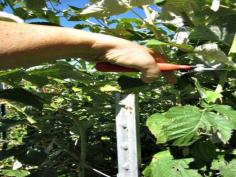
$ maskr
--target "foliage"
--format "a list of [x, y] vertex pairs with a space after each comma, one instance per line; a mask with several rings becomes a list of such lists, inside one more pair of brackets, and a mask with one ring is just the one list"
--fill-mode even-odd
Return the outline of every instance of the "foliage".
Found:
[[[81, 8], [70, 5], [65, 9], [59, 8], [62, 2], [58, 0], [42, 0], [38, 1], [28, 0], [0, 1], [0, 10], [10, 6], [14, 14], [30, 22], [48, 22], [59, 25], [60, 16], [76, 23], [75, 28], [112, 35], [135, 41], [167, 56], [172, 63], [188, 64], [192, 65], [202, 63], [211, 66], [219, 65], [220, 71], [198, 73], [184, 73], [178, 72], [171, 76], [166, 73], [161, 76], [153, 84], [144, 84], [134, 78], [137, 74], [126, 74], [122, 76], [113, 73], [102, 74], [94, 71], [93, 64], [76, 59], [63, 59], [53, 64], [47, 64], [26, 69], [9, 70], [0, 72], [0, 81], [7, 85], [7, 89], [0, 92], [1, 103], [7, 106], [7, 114], [2, 113], [0, 121], [0, 130], [2, 134], [0, 157], [0, 175], [5, 176], [27, 177], [40, 176], [60, 177], [73, 176], [100, 176], [90, 169], [94, 168], [110, 175], [115, 175], [117, 170], [114, 117], [114, 92], [139, 92], [139, 99], [140, 108], [142, 149], [143, 175], [147, 177], [194, 176], [218, 176], [231, 177], [235, 176], [236, 163], [235, 159], [236, 151], [235, 137], [236, 121], [236, 87], [235, 83], [236, 23], [236, 2], [232, 0], [223, 0], [218, 3], [214, 0], [154, 0], [155, 4], [146, 7], [147, 1], [137, 1], [139, 4], [123, 4], [121, 9], [105, 5], [108, 1], [95, 1], [87, 7]], [[112, 16], [127, 11], [135, 17]], [[168, 82], [175, 80], [175, 85]], [[146, 17], [139, 14], [145, 13]]]

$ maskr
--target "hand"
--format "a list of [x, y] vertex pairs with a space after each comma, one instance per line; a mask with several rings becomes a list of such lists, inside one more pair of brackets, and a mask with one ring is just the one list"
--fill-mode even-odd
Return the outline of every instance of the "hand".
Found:
[[144, 82], [149, 83], [155, 80], [158, 76], [160, 72], [157, 62], [159, 61], [163, 61], [163, 56], [162, 56], [143, 46], [141, 46], [135, 43], [122, 39], [110, 36], [102, 35], [97, 35], [95, 44], [92, 47], [93, 51], [100, 51], [95, 54], [96, 58], [93, 60], [99, 61], [103, 61], [107, 62], [126, 67], [133, 68], [140, 70], [142, 73], [141, 78]]

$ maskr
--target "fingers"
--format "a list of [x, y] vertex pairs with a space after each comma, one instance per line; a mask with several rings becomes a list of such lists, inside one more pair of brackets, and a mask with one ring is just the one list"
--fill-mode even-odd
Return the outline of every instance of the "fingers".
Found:
[[158, 53], [157, 53], [150, 49], [147, 49], [148, 53], [149, 53], [150, 57], [146, 58], [147, 63], [144, 62], [143, 69], [141, 69], [142, 74], [141, 75], [141, 80], [146, 83], [150, 83], [154, 81], [159, 75], [160, 74], [160, 70], [158, 64], [160, 62], [164, 62], [166, 61], [165, 57]]
[[146, 83], [150, 83], [152, 82], [159, 76], [160, 72], [159, 68], [157, 63], [153, 63], [151, 66], [146, 69], [141, 71], [142, 72], [141, 76], [141, 80]]
[[[168, 63], [168, 59], [164, 56], [156, 52], [152, 51], [150, 52], [151, 54], [155, 59], [158, 63]], [[166, 79], [168, 83], [173, 84], [174, 84], [178, 81], [177, 80], [174, 74], [172, 73], [164, 73], [163, 75], [165, 79]]]

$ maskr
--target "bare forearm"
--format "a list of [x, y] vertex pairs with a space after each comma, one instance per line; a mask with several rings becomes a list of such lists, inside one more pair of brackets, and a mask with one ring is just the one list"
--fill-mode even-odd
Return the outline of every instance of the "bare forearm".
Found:
[[129, 41], [112, 36], [93, 33], [72, 29], [56, 27], [10, 23], [8, 22], [0, 22], [0, 69], [14, 68], [24, 66], [33, 66], [44, 62], [48, 62], [63, 58], [76, 57], [91, 61], [104, 61], [122, 66], [138, 69], [142, 72], [142, 80], [146, 82], [151, 82], [158, 76], [159, 72], [157, 61], [163, 59], [162, 56], [145, 47]]
[[94, 34], [95, 34], [78, 30], [66, 28], [44, 26], [36, 25], [18, 24], [6, 22], [0, 22], [0, 69], [13, 68], [23, 66], [31, 66], [51, 61], [62, 58], [75, 57], [89, 57], [89, 53], [93, 56], [91, 49], [95, 42]]

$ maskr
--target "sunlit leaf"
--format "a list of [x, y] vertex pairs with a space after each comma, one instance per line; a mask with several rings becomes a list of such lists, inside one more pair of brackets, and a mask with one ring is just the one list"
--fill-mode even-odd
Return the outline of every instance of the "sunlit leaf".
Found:
[[187, 52], [191, 52], [193, 51], [193, 47], [189, 45], [184, 44], [170, 43], [160, 41], [158, 40], [152, 39], [148, 41], [147, 42], [147, 46], [151, 47], [160, 46], [169, 46], [176, 47], [182, 51]]
[[231, 61], [235, 58], [236, 54], [236, 35], [234, 35], [234, 37], [229, 53], [229, 58]]
[[213, 132], [218, 132], [218, 135], [222, 142], [226, 144], [229, 140], [231, 136], [233, 128], [233, 125], [231, 121], [222, 116], [216, 114], [212, 112], [205, 112], [203, 115], [203, 119], [204, 119], [210, 124], [208, 128], [210, 128], [211, 125], [213, 129]]
[[164, 2], [166, 0], [154, 0], [154, 4], [155, 2], [156, 4]]
[[170, 124], [170, 120], [166, 118], [166, 117], [159, 113], [157, 113], [148, 118], [147, 122], [146, 123], [149, 129], [152, 133], [157, 139], [157, 143], [165, 143], [167, 140], [167, 136], [166, 136], [164, 131], [162, 130], [165, 128]]
[[214, 61], [221, 62], [227, 64], [232, 64], [228, 59], [225, 53], [219, 48], [217, 44], [211, 43], [207, 44], [206, 44], [199, 46], [197, 46], [194, 50], [195, 53], [201, 57], [202, 57], [202, 59], [210, 61]]
[[80, 14], [85, 16], [88, 17], [95, 17], [97, 18], [106, 17], [123, 13], [135, 6], [139, 6], [149, 4], [153, 2], [153, 0], [133, 0], [129, 1], [117, 0], [102, 0], [93, 4], [92, 4], [83, 10]]
[[209, 89], [202, 87], [196, 78], [192, 78], [194, 81], [196, 87], [202, 99], [208, 103], [215, 103], [215, 102], [223, 97], [223, 95], [219, 93]]
[[[201, 132], [215, 134], [218, 133], [219, 138], [221, 139], [223, 143], [227, 143], [230, 139], [233, 128], [232, 122], [224, 117], [216, 114], [212, 112], [203, 111], [198, 108], [194, 106], [182, 106], [180, 107], [173, 107], [163, 115], [157, 114], [148, 119], [148, 125], [150, 129], [157, 139], [157, 141], [159, 137], [163, 142], [174, 140], [173, 144], [177, 146], [187, 146], [192, 144], [201, 138]], [[169, 119], [168, 121], [164, 119]]]
[[231, 106], [225, 105], [213, 105], [212, 109], [213, 109], [221, 114], [225, 116], [227, 116], [227, 118], [231, 120], [233, 124], [235, 130], [236, 128], [236, 110], [234, 110]]
[[188, 176], [197, 177], [201, 177], [201, 175], [195, 170], [189, 169], [188, 164], [193, 160], [192, 158], [188, 158], [179, 160], [174, 160], [169, 151], [163, 151], [154, 155], [154, 156], [151, 163], [150, 164], [143, 172], [144, 176], [147, 177], [168, 177], [172, 176], [179, 177]]
[[227, 164], [227, 165], [220, 168], [220, 174], [225, 177], [235, 177], [236, 171], [236, 160], [232, 160], [232, 161]]
[[29, 175], [30, 174], [29, 171], [23, 170], [1, 170], [0, 174], [1, 174], [5, 176], [5, 175], [9, 177], [25, 177]]

